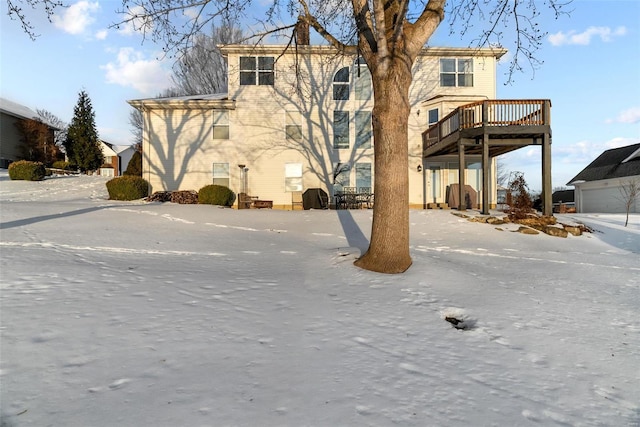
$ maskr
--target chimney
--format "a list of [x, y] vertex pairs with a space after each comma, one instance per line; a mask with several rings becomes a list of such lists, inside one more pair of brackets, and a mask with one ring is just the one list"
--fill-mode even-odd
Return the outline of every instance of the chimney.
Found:
[[300, 16], [296, 24], [295, 29], [295, 36], [297, 45], [309, 45], [310, 41], [309, 24], [304, 20], [302, 16]]

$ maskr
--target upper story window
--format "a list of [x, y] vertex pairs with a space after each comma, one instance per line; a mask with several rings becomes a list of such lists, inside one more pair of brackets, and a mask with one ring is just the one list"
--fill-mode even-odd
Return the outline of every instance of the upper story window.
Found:
[[225, 140], [229, 139], [229, 111], [224, 110], [222, 111], [213, 111], [213, 139], [218, 139]]
[[350, 70], [349, 67], [343, 67], [334, 75], [333, 82], [333, 100], [348, 100], [350, 96], [351, 75], [353, 75], [353, 89], [356, 100], [366, 100], [371, 99], [372, 95], [371, 74], [363, 58], [359, 57], [354, 62], [353, 70]]
[[372, 132], [372, 113], [369, 111], [356, 111], [354, 116], [355, 124], [355, 147], [360, 148], [366, 149], [371, 148]]
[[302, 114], [298, 111], [286, 111], [285, 126], [285, 132], [287, 140], [291, 140], [297, 142], [302, 142], [303, 137], [302, 134]]
[[349, 148], [350, 143], [349, 138], [349, 111], [338, 111], [334, 111], [333, 130], [334, 141], [333, 148], [336, 149], [344, 149]]
[[333, 82], [333, 100], [349, 100], [349, 94], [350, 72], [348, 67], [344, 67], [337, 72], [334, 77]]
[[354, 91], [356, 100], [367, 100], [371, 99], [372, 95], [372, 85], [371, 74], [367, 65], [363, 58], [360, 57], [356, 59], [354, 68]]
[[274, 57], [240, 57], [240, 85], [274, 85], [275, 77], [275, 64]]
[[440, 60], [440, 85], [444, 87], [473, 87], [473, 59], [444, 58]]

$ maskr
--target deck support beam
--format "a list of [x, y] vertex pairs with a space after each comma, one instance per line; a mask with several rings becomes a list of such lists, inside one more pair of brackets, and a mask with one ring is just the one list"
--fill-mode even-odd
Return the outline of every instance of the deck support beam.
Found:
[[465, 162], [465, 146], [461, 143], [459, 143], [458, 151], [459, 153], [459, 196], [459, 202], [458, 211], [465, 211], [466, 209], [465, 186], [466, 185], [465, 178], [466, 167]]
[[489, 135], [485, 133], [483, 136], [482, 149], [482, 209], [481, 213], [485, 215], [489, 215], [489, 190], [490, 170], [489, 143]]
[[542, 154], [542, 181], [543, 187], [542, 191], [543, 205], [543, 215], [548, 216], [553, 216], [552, 203], [552, 191], [551, 168], [551, 139], [549, 134], [545, 133], [543, 137]]

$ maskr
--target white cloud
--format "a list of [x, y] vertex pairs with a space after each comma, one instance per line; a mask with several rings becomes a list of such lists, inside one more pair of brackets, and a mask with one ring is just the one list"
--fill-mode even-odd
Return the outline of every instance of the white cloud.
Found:
[[104, 29], [97, 32], [96, 31], [95, 38], [98, 40], [105, 40], [108, 34], [108, 31]]
[[604, 42], [608, 42], [612, 41], [614, 37], [622, 36], [627, 33], [627, 29], [623, 26], [617, 28], [613, 30], [609, 27], [598, 27], [592, 26], [580, 33], [572, 30], [566, 33], [561, 31], [557, 33], [548, 35], [548, 40], [553, 46], [572, 45], [589, 45], [593, 37], [599, 37]]
[[633, 124], [640, 123], [640, 107], [632, 107], [619, 113], [617, 117], [613, 119], [606, 120], [606, 123], [622, 123]]
[[106, 70], [106, 78], [107, 82], [133, 88], [145, 95], [151, 96], [160, 92], [170, 86], [170, 73], [163, 69], [160, 61], [153, 59], [149, 60], [144, 58], [143, 54], [130, 47], [126, 47], [119, 50], [115, 62], [111, 62], [99, 68]]
[[52, 16], [52, 21], [55, 26], [70, 34], [82, 34], [86, 29], [90, 25], [95, 21], [93, 14], [100, 9], [98, 2], [93, 3], [83, 0], [71, 5], [67, 8], [61, 9], [64, 12]]
[[554, 162], [565, 165], [580, 165], [583, 167], [590, 163], [606, 150], [640, 143], [640, 138], [634, 138], [616, 137], [603, 142], [597, 142], [584, 140], [572, 144], [554, 147], [553, 152]]
[[119, 30], [120, 34], [125, 35], [133, 35], [142, 32], [150, 32], [153, 26], [151, 20], [146, 20], [137, 16], [144, 14], [145, 10], [142, 6], [136, 6], [128, 9], [128, 14], [123, 18], [127, 19], [131, 19], [130, 21], [120, 25]]

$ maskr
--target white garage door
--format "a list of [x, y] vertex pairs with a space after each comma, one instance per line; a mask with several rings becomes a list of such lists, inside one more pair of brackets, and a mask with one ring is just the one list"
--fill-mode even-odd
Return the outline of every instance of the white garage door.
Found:
[[620, 193], [616, 187], [612, 188], [598, 189], [582, 190], [582, 212], [587, 213], [624, 213], [626, 210]]

